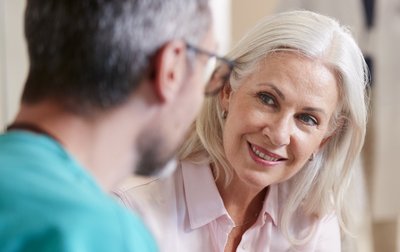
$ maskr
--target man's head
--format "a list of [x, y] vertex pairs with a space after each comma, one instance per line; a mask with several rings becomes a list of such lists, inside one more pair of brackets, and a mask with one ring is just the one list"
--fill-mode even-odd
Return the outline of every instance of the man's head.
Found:
[[29, 51], [30, 65], [29, 74], [23, 96], [24, 103], [34, 103], [44, 99], [54, 99], [62, 102], [66, 109], [79, 113], [105, 110], [124, 103], [132, 92], [136, 89], [143, 79], [151, 75], [153, 57], [166, 42], [176, 39], [180, 39], [196, 44], [201, 40], [208, 30], [211, 22], [208, 0], [50, 0], [29, 0], [27, 4], [25, 16], [25, 33]]
[[33, 105], [45, 100], [55, 102], [62, 106], [64, 110], [80, 116], [92, 117], [116, 109], [128, 103], [137, 92], [142, 92], [144, 85], [153, 85], [147, 89], [158, 103], [153, 123], [140, 131], [140, 135], [133, 147], [137, 152], [139, 166], [143, 166], [138, 173], [148, 175], [162, 166], [173, 156], [175, 150], [181, 142], [185, 132], [194, 118], [203, 99], [204, 84], [200, 79], [208, 58], [189, 49], [187, 43], [212, 51], [216, 48], [212, 32], [212, 23], [208, 0], [47, 0], [28, 0], [25, 16], [25, 33], [27, 41], [30, 63], [30, 68], [22, 99], [24, 105]]

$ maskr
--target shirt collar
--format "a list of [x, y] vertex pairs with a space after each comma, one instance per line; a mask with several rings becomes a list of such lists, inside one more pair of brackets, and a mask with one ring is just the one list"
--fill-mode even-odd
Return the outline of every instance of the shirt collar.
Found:
[[[274, 225], [277, 226], [279, 213], [280, 213], [279, 204], [279, 196], [278, 185], [273, 184], [269, 186], [269, 189], [267, 194], [266, 194], [263, 206], [262, 212], [264, 216], [268, 216], [271, 218]], [[263, 218], [263, 225], [265, 221], [265, 218]]]
[[225, 208], [221, 197], [217, 188], [210, 168], [208, 164], [195, 164], [183, 161], [182, 162], [182, 173], [184, 184], [184, 189], [190, 224], [191, 229], [195, 229], [205, 225], [220, 217], [228, 214]]
[[[184, 189], [190, 224], [191, 229], [195, 229], [205, 225], [220, 217], [225, 215], [229, 216], [225, 208], [224, 204], [217, 188], [209, 164], [195, 164], [188, 162], [182, 161], [182, 173], [184, 184]], [[279, 185], [271, 184], [265, 197], [262, 212], [265, 216], [269, 216], [272, 220], [273, 224], [277, 226], [280, 211], [279, 206]], [[265, 218], [263, 218], [263, 225], [265, 222]]]

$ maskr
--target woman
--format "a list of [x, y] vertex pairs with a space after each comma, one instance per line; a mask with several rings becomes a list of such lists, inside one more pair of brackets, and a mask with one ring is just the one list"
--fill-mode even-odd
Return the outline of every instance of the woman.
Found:
[[214, 77], [230, 73], [228, 78], [213, 78], [218, 94], [206, 101], [202, 111], [180, 152], [180, 163], [173, 177], [144, 182], [133, 182], [121, 187], [116, 193], [128, 207], [140, 212], [155, 235], [163, 251], [340, 251], [340, 229], [346, 230], [348, 211], [345, 207], [345, 195], [363, 143], [366, 125], [367, 111], [366, 85], [368, 81], [368, 71], [360, 50], [347, 30], [330, 18], [307, 11], [295, 11], [276, 15], [262, 21], [241, 40], [228, 56], [233, 59], [234, 65], [231, 72], [226, 72], [229, 67], [218, 67]]

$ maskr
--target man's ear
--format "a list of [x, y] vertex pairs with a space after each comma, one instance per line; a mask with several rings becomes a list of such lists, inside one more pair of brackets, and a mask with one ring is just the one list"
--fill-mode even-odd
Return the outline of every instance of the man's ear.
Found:
[[155, 91], [157, 96], [161, 102], [166, 102], [172, 100], [178, 93], [181, 87], [184, 83], [184, 80], [186, 72], [186, 46], [184, 42], [176, 40], [177, 41], [171, 41], [165, 44], [157, 53], [154, 60], [154, 71], [153, 78]]

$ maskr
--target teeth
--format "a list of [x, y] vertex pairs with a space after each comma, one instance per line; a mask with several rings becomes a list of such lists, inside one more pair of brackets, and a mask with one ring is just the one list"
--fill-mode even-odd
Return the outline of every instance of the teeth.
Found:
[[263, 153], [258, 150], [253, 146], [252, 145], [252, 149], [255, 154], [259, 157], [265, 160], [270, 161], [278, 161], [278, 159], [276, 158], [271, 157]]

